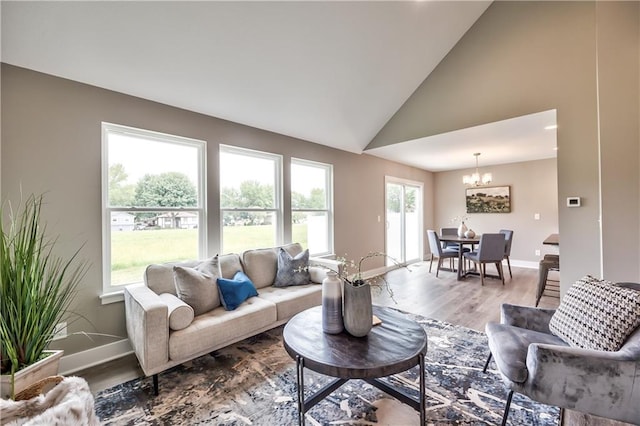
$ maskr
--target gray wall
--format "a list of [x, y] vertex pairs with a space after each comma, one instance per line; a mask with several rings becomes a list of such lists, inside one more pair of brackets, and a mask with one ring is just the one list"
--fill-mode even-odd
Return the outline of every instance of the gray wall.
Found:
[[640, 76], [640, 2], [618, 5], [598, 1], [596, 9], [598, 19], [597, 23], [599, 108], [599, 131], [601, 178], [603, 276], [615, 280], [637, 280], [640, 268], [640, 239], [636, 237], [640, 231], [640, 208], [638, 204], [640, 142], [640, 101], [638, 80]]
[[[557, 175], [557, 159], [541, 160], [484, 167], [483, 172], [491, 171], [494, 180], [490, 186], [510, 185], [511, 197], [511, 213], [484, 213], [468, 214], [466, 225], [477, 233], [497, 232], [501, 229], [510, 229], [514, 231], [512, 250], [510, 258], [512, 265], [516, 263], [522, 266], [536, 267], [541, 257], [546, 253], [557, 252], [555, 248], [542, 245], [542, 241], [550, 234], [558, 232]], [[438, 230], [442, 227], [457, 227], [459, 223], [452, 223], [453, 218], [466, 214], [465, 193], [467, 186], [462, 183], [462, 175], [473, 173], [476, 169], [470, 169], [435, 173], [434, 202], [435, 229]], [[540, 220], [533, 219], [535, 212], [540, 214]], [[540, 250], [541, 256], [534, 255], [536, 248]]]
[[[2, 68], [2, 199], [19, 200], [19, 193], [46, 193], [46, 205], [43, 215], [52, 233], [60, 234], [60, 252], [68, 254], [85, 242], [82, 254], [92, 265], [77, 299], [77, 312], [83, 314], [95, 327], [82, 319], [69, 327], [69, 332], [80, 331], [99, 332], [126, 337], [123, 302], [101, 305], [99, 297], [102, 287], [101, 236], [101, 125], [103, 121], [189, 137], [207, 141], [208, 185], [208, 247], [210, 256], [219, 252], [218, 145], [222, 143], [282, 154], [286, 165], [292, 156], [334, 164], [335, 253], [357, 259], [370, 251], [384, 251], [384, 222], [377, 223], [377, 215], [384, 217], [384, 176], [388, 175], [424, 182], [426, 205], [432, 205], [432, 173], [365, 155], [357, 155], [129, 96], [4, 64]], [[68, 354], [78, 350], [78, 345], [68, 342], [58, 342]], [[383, 266], [383, 259], [374, 259], [366, 266], [372, 269]], [[83, 348], [91, 346], [88, 339], [74, 339]], [[433, 219], [431, 210], [426, 210], [424, 223], [431, 223]], [[289, 225], [285, 230], [285, 238], [290, 238], [291, 230]], [[291, 200], [285, 199], [285, 212]], [[290, 177], [285, 173], [285, 186]]]
[[[563, 293], [578, 278], [588, 272], [615, 280], [639, 280], [640, 202], [638, 187], [638, 145], [639, 109], [640, 2], [494, 2], [447, 56], [372, 141], [371, 148], [551, 109], [557, 109], [558, 183], [559, 227], [562, 253], [561, 286]], [[567, 196], [582, 196], [582, 208], [567, 208], [565, 202]]]

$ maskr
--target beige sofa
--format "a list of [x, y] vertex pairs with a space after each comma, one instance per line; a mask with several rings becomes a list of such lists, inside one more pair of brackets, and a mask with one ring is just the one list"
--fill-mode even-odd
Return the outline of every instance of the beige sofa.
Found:
[[[149, 265], [144, 273], [144, 284], [126, 286], [124, 294], [127, 333], [142, 369], [147, 376], [153, 375], [154, 391], [158, 393], [158, 373], [177, 365], [285, 323], [296, 314], [304, 310], [321, 304], [321, 283], [326, 275], [327, 268], [337, 270], [342, 266], [338, 261], [320, 258], [309, 258], [310, 284], [285, 287], [273, 287], [277, 271], [279, 247], [244, 251], [243, 255], [229, 254], [218, 257], [219, 273], [222, 278], [232, 278], [237, 271], [243, 271], [253, 282], [258, 292], [258, 297], [250, 297], [234, 310], [228, 311], [218, 302], [214, 309], [193, 317], [193, 309], [190, 318], [178, 314], [189, 313], [189, 309], [177, 296], [173, 267], [177, 265], [192, 268], [203, 262], [196, 261], [173, 264]], [[292, 257], [303, 251], [299, 243], [282, 246]], [[174, 324], [182, 322], [179, 327]]]

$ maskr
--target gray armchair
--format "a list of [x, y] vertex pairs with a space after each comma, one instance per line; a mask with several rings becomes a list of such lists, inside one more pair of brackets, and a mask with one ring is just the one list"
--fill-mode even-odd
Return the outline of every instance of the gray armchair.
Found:
[[503, 304], [501, 308], [501, 323], [487, 323], [486, 332], [491, 352], [485, 366], [485, 372], [493, 355], [498, 371], [509, 389], [502, 424], [506, 425], [511, 399], [514, 392], [523, 394], [539, 402], [607, 418], [640, 425], [640, 327], [636, 328], [618, 351], [610, 352], [571, 347], [561, 339], [550, 332], [549, 325], [554, 310]]

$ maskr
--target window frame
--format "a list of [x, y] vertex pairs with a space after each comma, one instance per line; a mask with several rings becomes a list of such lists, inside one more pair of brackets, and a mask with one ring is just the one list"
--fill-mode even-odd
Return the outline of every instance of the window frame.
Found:
[[[326, 171], [325, 178], [325, 183], [326, 209], [303, 209], [295, 208], [291, 204], [291, 225], [293, 228], [293, 217], [294, 213], [319, 212], [326, 212], [328, 223], [327, 226], [327, 244], [328, 242], [327, 252], [315, 253], [310, 253], [310, 255], [317, 256], [322, 256], [329, 255], [334, 253], [334, 210], [333, 205], [334, 188], [333, 165], [329, 163], [324, 163], [300, 158], [292, 157], [290, 161], [290, 166], [296, 165], [323, 169]], [[290, 196], [293, 192], [291, 187], [289, 188]], [[291, 172], [291, 180], [294, 178]]]
[[[200, 258], [205, 258], [207, 254], [207, 193], [206, 176], [207, 172], [206, 163], [206, 142], [201, 140], [106, 122], [101, 122], [102, 143], [101, 150], [101, 161], [102, 165], [101, 178], [102, 220], [102, 260], [103, 264], [102, 279], [103, 283], [101, 299], [103, 304], [123, 300], [124, 287], [131, 284], [112, 285], [111, 280], [111, 215], [115, 212], [135, 213], [146, 212], [195, 212], [198, 216], [198, 252]], [[109, 137], [112, 133], [132, 137], [138, 137], [147, 140], [196, 148], [197, 156], [197, 205], [193, 207], [110, 207], [109, 202]], [[139, 282], [143, 282], [142, 275]]]
[[220, 210], [219, 233], [219, 247], [222, 252], [226, 252], [224, 248], [224, 217], [226, 212], [257, 212], [274, 213], [275, 217], [274, 224], [276, 225], [275, 236], [275, 246], [282, 245], [284, 240], [283, 195], [283, 155], [225, 144], [219, 144], [219, 163], [222, 163], [222, 152], [230, 154], [274, 161], [274, 207], [266, 209], [254, 208], [233, 208], [223, 207], [222, 202], [222, 168], [219, 164], [219, 206]]

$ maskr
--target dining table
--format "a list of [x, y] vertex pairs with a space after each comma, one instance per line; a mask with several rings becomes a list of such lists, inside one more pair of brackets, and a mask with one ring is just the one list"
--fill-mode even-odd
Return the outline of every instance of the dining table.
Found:
[[472, 238], [462, 237], [455, 235], [440, 235], [439, 238], [441, 242], [454, 243], [458, 244], [460, 248], [459, 251], [458, 261], [457, 276], [457, 280], [462, 280], [464, 277], [462, 265], [463, 265], [463, 249], [464, 245], [470, 245], [473, 252], [474, 246], [480, 242], [480, 235], [476, 235]]

